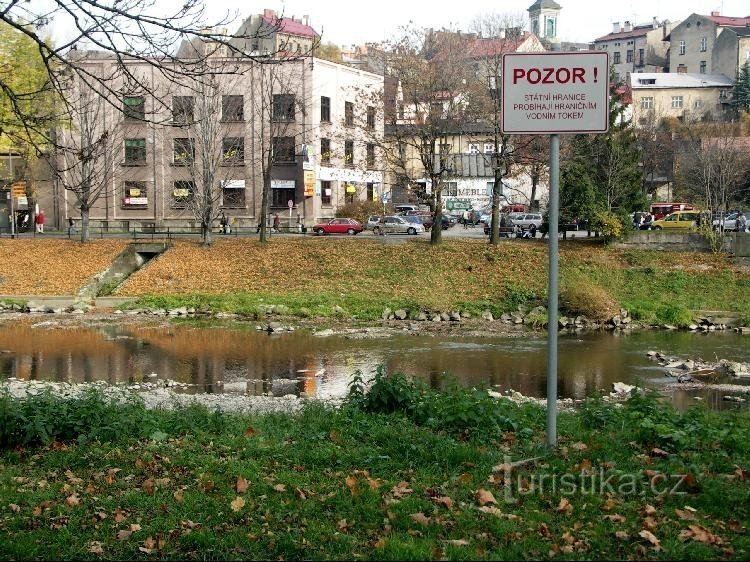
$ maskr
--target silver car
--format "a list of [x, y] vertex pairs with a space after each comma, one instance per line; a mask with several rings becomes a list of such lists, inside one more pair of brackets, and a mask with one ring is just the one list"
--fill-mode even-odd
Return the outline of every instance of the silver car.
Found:
[[378, 235], [383, 233], [388, 234], [407, 234], [414, 235], [425, 232], [425, 227], [421, 224], [410, 222], [403, 217], [399, 216], [384, 216], [384, 223], [379, 223], [372, 228], [374, 234]]
[[538, 229], [541, 225], [543, 221], [541, 214], [531, 213], [527, 213], [525, 214], [520, 214], [514, 218], [512, 218], [512, 222], [513, 226], [518, 226], [525, 230], [529, 228], [533, 225]]

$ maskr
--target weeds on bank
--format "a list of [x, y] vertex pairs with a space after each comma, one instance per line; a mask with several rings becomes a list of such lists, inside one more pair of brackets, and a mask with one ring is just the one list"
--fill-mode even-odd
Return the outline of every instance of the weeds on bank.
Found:
[[[169, 559], [444, 559], [561, 558], [565, 559], [628, 558], [748, 558], [750, 543], [746, 529], [749, 506], [750, 421], [747, 412], [713, 413], [698, 409], [680, 414], [651, 395], [634, 397], [618, 409], [597, 399], [587, 402], [578, 412], [562, 413], [559, 420], [560, 449], [549, 453], [544, 446], [544, 410], [500, 400], [492, 409], [486, 392], [451, 388], [442, 393], [380, 370], [367, 386], [355, 378], [346, 404], [338, 410], [313, 404], [295, 416], [223, 416], [199, 407], [172, 412], [147, 411], [138, 404], [112, 404], [91, 394], [77, 404], [115, 431], [94, 434], [94, 423], [67, 413], [51, 396], [32, 400], [24, 409], [26, 419], [54, 420], [38, 410], [54, 409], [68, 429], [47, 431], [24, 447], [7, 444], [0, 454], [0, 534], [0, 557], [16, 559]], [[577, 485], [570, 490], [550, 485], [569, 475]], [[618, 491], [599, 491], [600, 474]], [[632, 476], [636, 491], [621, 491], [622, 484]], [[665, 484], [676, 493], [661, 493]], [[687, 475], [677, 483], [672, 475]]]

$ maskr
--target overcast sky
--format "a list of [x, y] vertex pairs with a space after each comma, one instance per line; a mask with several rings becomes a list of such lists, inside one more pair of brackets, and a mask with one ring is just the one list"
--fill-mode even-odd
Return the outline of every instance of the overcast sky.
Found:
[[[264, 7], [283, 11], [285, 15], [299, 17], [309, 15], [314, 29], [323, 32], [323, 39], [340, 45], [359, 44], [371, 41], [380, 41], [392, 37], [398, 27], [412, 20], [421, 27], [457, 27], [463, 30], [468, 30], [472, 20], [479, 14], [490, 12], [510, 13], [528, 15], [526, 9], [536, 0], [465, 0], [459, 1], [433, 0], [372, 0], [368, 1], [338, 0], [255, 0], [239, 3], [235, 0], [206, 0], [208, 18], [215, 20], [228, 12], [245, 17], [253, 13], [261, 13]], [[694, 12], [708, 15], [712, 10], [728, 16], [750, 16], [750, 2], [745, 0], [621, 0], [616, 2], [584, 0], [556, 0], [562, 7], [559, 23], [559, 38], [565, 41], [588, 42], [611, 31], [612, 22], [629, 20], [640, 23], [650, 22], [655, 15], [658, 19], [680, 20]], [[175, 2], [179, 0], [156, 0], [156, 4], [167, 1]]]

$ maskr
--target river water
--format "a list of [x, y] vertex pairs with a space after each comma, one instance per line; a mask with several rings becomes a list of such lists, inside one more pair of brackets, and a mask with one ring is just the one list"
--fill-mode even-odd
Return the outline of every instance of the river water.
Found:
[[[102, 380], [112, 383], [132, 383], [170, 379], [191, 385], [185, 392], [231, 393], [333, 397], [344, 395], [352, 375], [358, 370], [368, 376], [381, 364], [390, 372], [402, 372], [425, 380], [436, 389], [454, 379], [465, 386], [484, 386], [500, 391], [515, 390], [529, 396], [544, 397], [546, 390], [546, 337], [535, 334], [508, 337], [456, 337], [398, 334], [368, 339], [353, 339], [342, 336], [319, 337], [306, 330], [273, 334], [257, 331], [255, 323], [134, 323], [100, 322], [68, 324], [36, 317], [0, 322], [0, 377], [75, 382]], [[559, 397], [581, 398], [601, 390], [608, 390], [618, 381], [658, 388], [675, 380], [664, 376], [664, 370], [645, 356], [649, 349], [684, 358], [723, 359], [750, 362], [749, 338], [732, 333], [703, 334], [683, 332], [645, 331], [626, 335], [607, 332], [561, 335], [559, 346]], [[698, 397], [721, 409], [723, 393], [704, 390], [690, 392], [674, 391], [671, 396], [678, 407], [686, 406]]]

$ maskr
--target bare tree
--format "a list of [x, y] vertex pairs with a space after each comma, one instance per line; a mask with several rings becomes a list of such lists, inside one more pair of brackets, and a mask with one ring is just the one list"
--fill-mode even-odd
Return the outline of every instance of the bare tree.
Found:
[[90, 211], [102, 197], [106, 197], [113, 180], [113, 158], [119, 147], [117, 128], [110, 122], [109, 108], [104, 96], [87, 87], [83, 87], [77, 77], [72, 80], [68, 94], [66, 126], [55, 143], [57, 159], [55, 170], [57, 179], [65, 190], [75, 197], [75, 207], [79, 209], [81, 218], [80, 241], [86, 243], [90, 237], [89, 221]]
[[436, 228], [431, 228], [431, 244], [439, 244], [441, 240], [442, 198], [444, 182], [454, 171], [453, 159], [446, 148], [465, 132], [465, 125], [475, 120], [471, 113], [474, 78], [465, 64], [463, 55], [465, 45], [460, 35], [450, 32], [435, 32], [408, 27], [401, 38], [392, 46], [388, 61], [390, 74], [399, 82], [402, 94], [399, 108], [390, 124], [386, 124], [386, 136], [391, 146], [384, 152], [389, 159], [395, 176], [408, 185], [419, 183], [425, 186], [424, 197], [428, 198]]

